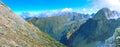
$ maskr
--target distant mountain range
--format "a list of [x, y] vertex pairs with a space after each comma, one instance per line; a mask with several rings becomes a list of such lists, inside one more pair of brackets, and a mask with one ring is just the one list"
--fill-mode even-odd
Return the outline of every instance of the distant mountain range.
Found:
[[[66, 11], [68, 12], [63, 12], [59, 11], [53, 12], [49, 11], [51, 12], [44, 12], [38, 13], [28, 12], [24, 12], [18, 15], [25, 19], [32, 17], [43, 18], [56, 16], [61, 16], [73, 14], [74, 13], [79, 14], [81, 13], [73, 12]], [[89, 18], [90, 17], [94, 16], [94, 12], [93, 14], [82, 14], [84, 15], [90, 15]]]

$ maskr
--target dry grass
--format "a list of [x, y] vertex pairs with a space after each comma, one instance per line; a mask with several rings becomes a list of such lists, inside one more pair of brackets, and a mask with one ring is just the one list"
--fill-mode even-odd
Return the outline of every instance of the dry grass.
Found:
[[1, 3], [0, 2], [1, 7], [0, 5], [0, 47], [66, 47], [66, 46], [60, 43], [53, 39], [48, 35], [42, 32], [37, 28], [31, 24], [29, 23], [28, 23], [21, 18], [19, 17], [10, 10], [9, 9], [9, 8], [4, 5]]

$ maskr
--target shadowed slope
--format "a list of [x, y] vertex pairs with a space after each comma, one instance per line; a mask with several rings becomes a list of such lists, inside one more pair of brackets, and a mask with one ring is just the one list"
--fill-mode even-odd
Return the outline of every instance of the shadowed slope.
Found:
[[120, 26], [119, 22], [120, 24], [120, 19], [110, 19], [110, 17], [114, 16], [112, 12], [112, 10], [111, 12], [108, 8], [104, 8], [100, 10], [96, 13], [95, 17], [93, 17], [93, 18], [86, 21], [86, 23], [82, 24], [79, 28], [79, 29], [74, 32], [70, 37], [68, 40], [68, 45], [74, 47], [99, 47], [97, 46], [102, 47], [104, 46], [105, 40], [112, 36], [116, 28]]

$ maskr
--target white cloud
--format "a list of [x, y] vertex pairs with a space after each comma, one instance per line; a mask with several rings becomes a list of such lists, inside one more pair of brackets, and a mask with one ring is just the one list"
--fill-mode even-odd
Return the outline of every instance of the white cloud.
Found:
[[110, 10], [115, 10], [120, 12], [120, 0], [94, 0], [93, 2], [92, 0], [93, 8], [98, 8], [99, 9], [105, 7], [112, 9]]
[[84, 8], [83, 7], [83, 11], [86, 12], [88, 10]]
[[74, 10], [71, 8], [65, 8], [60, 11], [65, 12], [70, 12]]
[[[78, 9], [74, 8], [66, 8], [60, 9], [56, 10], [58, 9], [54, 10], [46, 11], [38, 12], [38, 14], [43, 13], [50, 16], [54, 14], [57, 14], [61, 12], [73, 12], [74, 11], [75, 12], [89, 14], [95, 13], [100, 9], [106, 7], [111, 9], [112, 10], [119, 11], [120, 13], [120, 0], [86, 0], [89, 2], [87, 6], [86, 4], [87, 8], [86, 7], [82, 8], [76, 8]], [[32, 16], [33, 14], [29, 14]], [[90, 6], [89, 7], [89, 5], [90, 5]], [[34, 15], [35, 15], [36, 14], [34, 14]]]
[[87, 14], [91, 14], [96, 13], [97, 9], [89, 8], [84, 8], [82, 9], [77, 9], [77, 12], [80, 13]]
[[32, 12], [24, 12], [18, 15], [22, 16], [21, 17], [25, 18], [32, 17], [36, 16], [36, 14]]

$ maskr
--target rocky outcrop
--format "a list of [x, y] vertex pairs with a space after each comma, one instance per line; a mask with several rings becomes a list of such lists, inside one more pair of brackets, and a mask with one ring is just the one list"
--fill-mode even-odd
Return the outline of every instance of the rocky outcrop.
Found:
[[27, 22], [15, 14], [13, 14], [15, 13], [11, 11], [10, 8], [9, 8], [3, 4], [1, 2], [0, 5], [0, 47], [66, 47], [66, 46], [58, 42], [52, 38], [48, 35], [42, 32], [37, 28], [30, 23]]
[[120, 28], [117, 28], [115, 31], [115, 32], [112, 37], [108, 38], [105, 42], [105, 46], [108, 47], [119, 47], [120, 45]]

